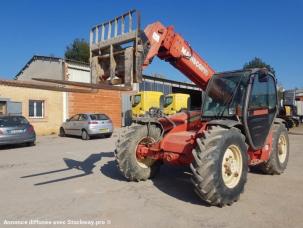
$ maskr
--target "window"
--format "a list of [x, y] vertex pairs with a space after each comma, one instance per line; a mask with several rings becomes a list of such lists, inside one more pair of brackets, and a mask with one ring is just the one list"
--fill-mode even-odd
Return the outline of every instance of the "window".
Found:
[[28, 122], [24, 117], [20, 116], [3, 116], [5, 117], [0, 117], [0, 127], [11, 127], [20, 125], [24, 125], [28, 124]]
[[43, 118], [44, 116], [44, 101], [40, 100], [29, 100], [29, 117], [36, 118]]
[[91, 114], [90, 117], [91, 120], [107, 120], [110, 118], [104, 114]]
[[70, 121], [78, 121], [79, 119], [79, 114], [76, 115], [70, 118]]
[[141, 95], [136, 95], [133, 97], [132, 106], [133, 107], [134, 107], [138, 105], [141, 101]]
[[84, 114], [81, 114], [79, 118], [79, 121], [84, 121], [88, 120], [88, 116]]
[[248, 79], [246, 75], [240, 72], [241, 73], [222, 74], [213, 76], [213, 77], [208, 86], [205, 97], [203, 107], [203, 115], [208, 117], [219, 116], [228, 116], [235, 115], [237, 110], [241, 110], [244, 102], [245, 94], [245, 89], [247, 86], [247, 79]]
[[165, 100], [164, 107], [168, 107], [171, 103], [172, 105], [173, 99], [173, 97], [172, 96], [169, 96], [165, 97]]
[[269, 76], [263, 76], [263, 77], [259, 75], [255, 77], [254, 82], [252, 89], [250, 102], [249, 107], [251, 110], [256, 109], [265, 108], [274, 109], [276, 106], [276, 92], [275, 83], [273, 78]]

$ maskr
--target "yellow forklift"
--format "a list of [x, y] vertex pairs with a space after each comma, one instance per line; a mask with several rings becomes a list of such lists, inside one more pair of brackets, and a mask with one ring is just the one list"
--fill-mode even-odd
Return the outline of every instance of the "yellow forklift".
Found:
[[132, 116], [133, 118], [149, 116], [156, 111], [160, 110], [166, 115], [172, 115], [182, 111], [187, 111], [190, 107], [190, 95], [186, 94], [179, 93], [169, 94], [165, 96], [162, 92], [152, 91], [142, 91], [132, 96]]
[[164, 109], [163, 111], [165, 115], [172, 115], [178, 113], [178, 112], [187, 111], [190, 109], [190, 95], [188, 94], [179, 93], [175, 93], [173, 94], [167, 94], [169, 95], [165, 96]]
[[134, 118], [148, 116], [153, 109], [158, 109], [162, 110], [164, 101], [164, 95], [162, 92], [152, 91], [142, 91], [132, 96], [132, 117]]

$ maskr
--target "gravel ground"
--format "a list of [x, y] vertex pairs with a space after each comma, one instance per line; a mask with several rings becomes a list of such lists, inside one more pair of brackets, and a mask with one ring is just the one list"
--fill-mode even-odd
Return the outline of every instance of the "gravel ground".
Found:
[[[60, 138], [56, 136], [39, 137], [36, 147], [8, 147], [0, 149], [0, 227], [24, 227], [24, 225], [4, 225], [14, 223], [40, 224], [63, 223], [62, 228], [72, 224], [85, 227], [93, 226], [122, 227], [245, 227], [249, 226], [262, 227], [302, 227], [303, 221], [303, 179], [302, 175], [303, 159], [303, 128], [299, 128], [290, 133], [291, 153], [288, 167], [285, 173], [279, 176], [271, 176], [249, 173], [245, 191], [237, 203], [223, 208], [209, 207], [203, 204], [195, 194], [190, 179], [190, 170], [186, 167], [176, 167], [164, 166], [156, 178], [145, 182], [135, 183], [125, 181], [116, 167], [113, 152], [117, 134], [109, 139], [94, 139], [87, 142], [77, 138]], [[83, 223], [94, 223], [85, 225]]]

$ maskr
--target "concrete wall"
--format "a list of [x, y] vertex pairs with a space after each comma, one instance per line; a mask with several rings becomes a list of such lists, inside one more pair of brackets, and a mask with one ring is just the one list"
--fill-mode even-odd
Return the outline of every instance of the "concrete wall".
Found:
[[118, 91], [100, 90], [96, 93], [83, 94], [77, 93], [68, 93], [68, 109], [69, 117], [78, 113], [89, 112], [101, 112], [107, 114], [111, 118], [113, 122], [115, 127], [121, 127], [121, 93]]
[[38, 59], [34, 59], [23, 71], [18, 77], [18, 80], [29, 80], [32, 78], [42, 78], [53, 79], [62, 80], [63, 78], [63, 69], [62, 60], [58, 59], [59, 60], [50, 60], [52, 61], [45, 59], [46, 60]]
[[[14, 101], [22, 102], [22, 115], [25, 116], [34, 127], [37, 134], [40, 135], [57, 134], [60, 126], [63, 120], [62, 118], [63, 106], [63, 100], [62, 96], [63, 96], [61, 92], [50, 91], [35, 89], [25, 88], [11, 87], [0, 85], [0, 97], [5, 98], [9, 98]], [[29, 118], [29, 100], [44, 100], [44, 118]]]
[[65, 67], [67, 67], [66, 76], [65, 75], [66, 80], [80, 82], [90, 83], [91, 81], [90, 71], [90, 67], [88, 66], [84, 66], [79, 64], [67, 63]]

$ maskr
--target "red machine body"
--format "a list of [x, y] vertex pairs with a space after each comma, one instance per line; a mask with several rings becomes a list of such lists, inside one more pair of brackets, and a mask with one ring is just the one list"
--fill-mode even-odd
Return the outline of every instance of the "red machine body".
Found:
[[[156, 143], [148, 145], [144, 144], [138, 146], [136, 152], [137, 158], [141, 159], [145, 157], [150, 157], [156, 160], [161, 160], [167, 163], [178, 165], [187, 165], [191, 163], [193, 159], [192, 151], [196, 145], [196, 139], [200, 137], [202, 132], [207, 128], [208, 122], [201, 122], [201, 113], [197, 112], [182, 112], [184, 113], [179, 113], [169, 118], [162, 118], [158, 121], [164, 129], [165, 133], [163, 139]], [[268, 160], [272, 146], [272, 133], [270, 133], [263, 148], [258, 150], [253, 150], [250, 146], [248, 151], [249, 159], [249, 165], [256, 165]]]
[[[201, 122], [201, 112], [183, 112], [172, 116], [158, 119], [158, 122], [161, 126], [164, 132], [163, 137], [160, 141], [153, 144], [145, 145], [142, 144], [137, 147], [136, 156], [140, 159], [146, 157], [150, 157], [154, 159], [161, 160], [167, 163], [181, 165], [187, 165], [191, 163], [193, 159], [192, 151], [196, 144], [196, 139], [200, 137], [203, 130], [207, 129], [208, 122]], [[148, 40], [149, 50], [144, 61], [143, 67], [147, 67], [155, 56], [168, 62], [176, 68], [202, 89], [205, 90], [210, 79], [215, 72], [191, 47], [188, 42], [183, 39], [181, 35], [175, 32], [172, 26], [166, 27], [159, 22], [156, 22], [147, 26], [143, 32]], [[270, 133], [263, 148], [258, 150], [248, 149], [248, 154], [250, 159], [249, 164], [256, 165], [268, 160], [272, 145], [272, 134]], [[215, 93], [218, 91], [211, 91]]]

